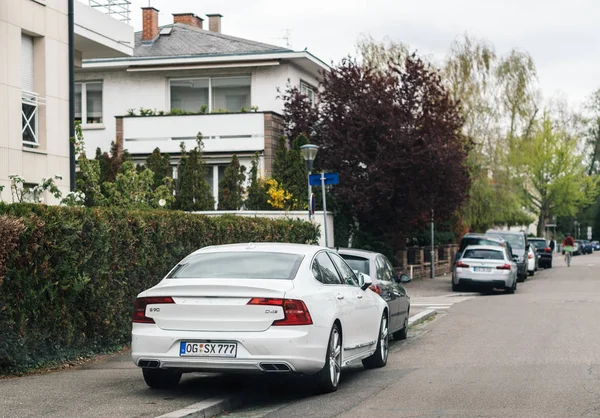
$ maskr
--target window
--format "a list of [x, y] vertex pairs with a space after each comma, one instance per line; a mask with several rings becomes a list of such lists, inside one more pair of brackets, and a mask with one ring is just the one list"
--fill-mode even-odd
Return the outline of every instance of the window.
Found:
[[38, 113], [39, 103], [38, 96], [34, 91], [34, 42], [33, 37], [22, 34], [21, 41], [21, 60], [20, 65], [22, 96], [22, 140], [25, 146], [38, 146]]
[[75, 88], [75, 119], [81, 122], [85, 125], [98, 124], [103, 124], [103, 113], [102, 109], [103, 103], [103, 86], [102, 82], [94, 81], [92, 82], [88, 82], [76, 83]]
[[359, 281], [352, 269], [348, 265], [339, 255], [335, 254], [330, 254], [330, 256], [338, 270], [341, 276], [343, 282], [348, 285], [355, 286], [359, 286]]
[[342, 284], [342, 281], [333, 263], [324, 251], [323, 252], [318, 254], [314, 261], [313, 260], [314, 265], [317, 265], [321, 273], [320, 278], [316, 276], [314, 277], [322, 283], [329, 285]]
[[341, 254], [342, 258], [349, 264], [352, 269], [360, 272], [364, 274], [370, 275], [370, 266], [369, 259], [362, 257], [349, 255], [345, 255]]
[[471, 250], [466, 250], [463, 258], [476, 259], [501, 260], [504, 260], [503, 250], [495, 251], [497, 250], [473, 249]]
[[524, 235], [520, 234], [502, 233], [489, 233], [485, 235], [489, 235], [495, 237], [499, 237], [506, 241], [506, 242], [510, 243], [513, 248], [521, 249], [525, 249], [525, 240]]
[[301, 93], [307, 97], [311, 105], [314, 105], [315, 101], [315, 90], [313, 87], [306, 83], [301, 81], [300, 90]]
[[239, 112], [243, 108], [250, 109], [250, 89], [251, 81], [250, 77], [231, 77], [229, 78], [218, 78], [212, 79], [212, 107], [211, 111], [224, 110], [231, 112]]
[[393, 278], [393, 275], [386, 262], [383, 257], [379, 256], [377, 258], [377, 278], [382, 281], [387, 282], [392, 282]]
[[241, 279], [253, 279], [292, 280], [295, 276], [304, 256], [296, 254], [269, 252], [256, 252], [226, 252], [204, 253], [194, 255], [186, 259], [170, 273], [169, 278], [182, 279], [190, 278], [199, 279], [226, 279], [230, 278]]
[[251, 76], [239, 76], [237, 77], [232, 77], [185, 79], [175, 80], [170, 80], [170, 98], [171, 110], [175, 109], [179, 109], [194, 113], [225, 111], [232, 112], [238, 112], [244, 109], [249, 109], [251, 105]]

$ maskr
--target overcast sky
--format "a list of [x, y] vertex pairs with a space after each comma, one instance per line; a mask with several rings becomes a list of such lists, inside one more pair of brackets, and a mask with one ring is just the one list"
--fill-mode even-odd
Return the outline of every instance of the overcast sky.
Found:
[[[291, 48], [298, 50], [306, 49], [326, 62], [338, 61], [348, 54], [354, 54], [356, 40], [364, 33], [380, 39], [385, 37], [408, 44], [414, 49], [442, 60], [453, 40], [464, 32], [475, 38], [484, 38], [493, 43], [499, 53], [504, 53], [515, 47], [531, 52], [538, 69], [541, 87], [546, 98], [562, 93], [574, 104], [583, 100], [595, 89], [600, 87], [600, 0], [368, 0], [305, 0], [299, 1], [249, 0], [150, 0], [152, 5], [160, 10], [159, 25], [172, 23], [172, 13], [191, 12], [205, 18], [204, 14], [219, 13], [223, 15], [222, 29], [223, 33], [259, 41], [285, 46], [285, 30], [289, 28]], [[132, 23], [138, 31], [141, 26], [141, 6], [148, 6], [148, 0], [132, 0]]]

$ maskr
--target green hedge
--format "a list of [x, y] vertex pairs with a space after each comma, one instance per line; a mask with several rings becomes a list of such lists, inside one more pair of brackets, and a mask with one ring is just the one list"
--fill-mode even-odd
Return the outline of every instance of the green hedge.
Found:
[[128, 343], [130, 339], [130, 316], [136, 294], [156, 284], [182, 258], [198, 248], [225, 243], [270, 241], [277, 242], [314, 243], [318, 238], [318, 229], [311, 224], [300, 221], [228, 216], [210, 217], [172, 211], [134, 211], [59, 207], [22, 204], [6, 205], [0, 203], [0, 374], [9, 374], [82, 355], [105, 351]]

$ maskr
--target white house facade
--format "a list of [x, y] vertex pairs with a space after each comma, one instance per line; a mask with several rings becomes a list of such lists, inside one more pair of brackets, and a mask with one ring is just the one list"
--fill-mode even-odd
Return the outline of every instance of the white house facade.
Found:
[[[11, 201], [10, 182], [9, 175], [21, 176], [28, 187], [37, 184], [43, 179], [60, 175], [63, 179], [56, 182], [63, 194], [69, 191], [69, 83], [68, 0], [1, 0], [0, 5], [0, 185], [6, 188], [0, 196], [0, 200]], [[133, 55], [134, 30], [127, 22], [127, 2], [122, 2], [118, 9], [123, 11], [123, 16], [107, 13], [106, 5], [114, 0], [74, 1], [74, 46], [76, 67], [84, 59], [96, 58], [125, 57]], [[43, 197], [50, 203], [55, 201], [50, 195]]]
[[249, 168], [251, 157], [258, 151], [263, 174], [270, 175], [277, 138], [283, 134], [281, 116], [283, 101], [278, 98], [278, 88], [284, 91], [288, 83], [299, 87], [312, 100], [318, 85], [319, 73], [328, 69], [327, 65], [306, 51], [300, 52], [226, 35], [221, 32], [222, 15], [208, 15], [209, 25], [205, 30], [203, 19], [191, 13], [174, 14], [173, 24], [158, 27], [158, 10], [151, 7], [142, 8], [144, 29], [136, 34], [133, 57], [85, 60], [75, 76], [78, 81], [76, 115], [81, 120], [88, 155], [93, 158], [97, 148], [107, 152], [112, 142], [120, 142], [135, 160], [142, 161], [156, 148], [171, 155], [175, 163], [182, 141], [189, 150], [196, 145], [195, 139], [200, 132], [203, 138], [205, 159], [210, 168], [206, 178], [218, 200], [218, 183], [233, 154], [237, 154], [242, 164]]

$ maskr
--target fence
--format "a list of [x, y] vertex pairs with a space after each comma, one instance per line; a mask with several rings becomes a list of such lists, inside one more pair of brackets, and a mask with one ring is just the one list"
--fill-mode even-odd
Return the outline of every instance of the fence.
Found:
[[[405, 273], [416, 279], [421, 278], [429, 277], [431, 269], [431, 247], [411, 247], [397, 253], [397, 259], [399, 264], [396, 270], [401, 273]], [[434, 247], [434, 262], [436, 275], [451, 274], [452, 262], [458, 250], [458, 245], [453, 244]]]

